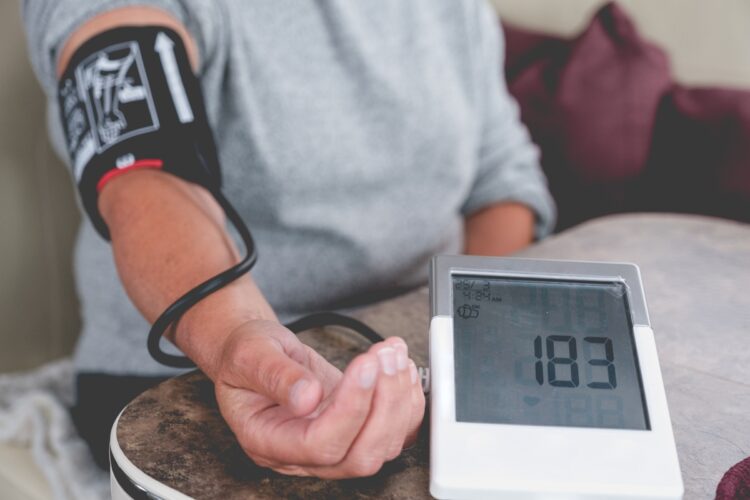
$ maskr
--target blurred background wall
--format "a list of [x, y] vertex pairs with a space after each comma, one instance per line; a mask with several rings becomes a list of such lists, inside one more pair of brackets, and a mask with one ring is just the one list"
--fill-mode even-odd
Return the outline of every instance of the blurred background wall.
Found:
[[79, 218], [75, 204], [72, 185], [65, 168], [50, 150], [45, 125], [45, 99], [29, 65], [20, 17], [20, 0], [5, 0], [0, 3], [0, 143], [0, 372], [30, 368], [71, 351], [79, 328], [78, 310], [71, 273], [71, 249]]
[[[750, 1], [746, 0], [617, 0], [618, 4], [632, 17], [642, 35], [659, 45], [668, 52], [676, 81], [687, 85], [716, 85], [746, 88], [750, 87]], [[609, 0], [490, 0], [503, 20], [518, 26], [560, 36], [571, 37], [582, 31], [597, 9]]]
[[[19, 0], [3, 0], [0, 4], [0, 175], [0, 372], [29, 368], [71, 352], [79, 327], [78, 309], [70, 270], [72, 244], [79, 221], [72, 184], [64, 167], [51, 151], [47, 141], [44, 98], [29, 66], [20, 19]], [[620, 4], [634, 19], [643, 34], [661, 45], [669, 52], [676, 78], [684, 84], [723, 85], [750, 88], [750, 0], [620, 0]], [[603, 0], [491, 0], [503, 19], [520, 26], [558, 35], [573, 36], [583, 28]]]

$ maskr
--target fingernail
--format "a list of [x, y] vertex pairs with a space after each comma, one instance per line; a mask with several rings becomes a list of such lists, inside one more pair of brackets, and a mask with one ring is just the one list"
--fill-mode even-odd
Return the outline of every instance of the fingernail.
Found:
[[378, 351], [378, 356], [383, 372], [388, 375], [392, 375], [396, 373], [396, 358], [394, 349], [390, 347], [385, 347]]
[[361, 388], [365, 389], [369, 389], [374, 386], [377, 376], [378, 367], [377, 363], [373, 362], [369, 362], [364, 364], [360, 367], [359, 374], [359, 384]]
[[407, 348], [405, 344], [397, 344], [394, 346], [396, 358], [396, 362], [398, 370], [401, 371], [406, 369], [408, 365], [408, 361]]
[[409, 364], [410, 371], [411, 383], [414, 384], [417, 382], [418, 376], [418, 372], [416, 366], [413, 361], [410, 361]]
[[290, 401], [292, 406], [296, 407], [300, 406], [301, 399], [304, 392], [309, 383], [306, 379], [301, 379], [294, 383], [290, 391]]

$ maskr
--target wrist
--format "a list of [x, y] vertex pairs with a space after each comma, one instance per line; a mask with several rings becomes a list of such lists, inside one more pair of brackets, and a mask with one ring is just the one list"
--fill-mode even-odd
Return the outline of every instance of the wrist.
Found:
[[261, 295], [250, 278], [246, 276], [213, 293], [192, 307], [166, 335], [210, 378], [214, 381], [221, 368], [227, 344], [233, 332], [245, 328], [257, 321], [278, 321], [273, 311]]

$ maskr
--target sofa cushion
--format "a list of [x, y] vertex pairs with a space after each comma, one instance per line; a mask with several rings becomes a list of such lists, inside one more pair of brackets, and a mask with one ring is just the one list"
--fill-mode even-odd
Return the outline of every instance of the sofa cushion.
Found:
[[625, 12], [612, 2], [600, 9], [582, 34], [570, 40], [532, 33], [505, 25], [507, 43], [506, 72], [510, 90], [521, 106], [522, 118], [542, 151], [542, 162], [559, 209], [559, 230], [587, 219], [609, 213], [652, 210], [689, 212], [750, 220], [750, 92], [724, 89], [682, 87], [673, 81], [666, 55], [660, 48], [641, 37]]

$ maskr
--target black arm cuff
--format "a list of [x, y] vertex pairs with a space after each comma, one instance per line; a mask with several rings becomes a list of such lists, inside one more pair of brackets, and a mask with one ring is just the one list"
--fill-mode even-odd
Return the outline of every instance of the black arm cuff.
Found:
[[62, 122], [71, 164], [83, 205], [95, 228], [105, 239], [109, 239], [109, 231], [98, 210], [98, 192], [108, 180], [120, 172], [139, 167], [159, 168], [214, 191], [220, 187], [221, 181], [217, 152], [206, 114], [200, 84], [191, 67], [184, 44], [177, 33], [167, 28], [157, 26], [116, 28], [94, 36], [77, 49], [59, 82], [58, 95]]

